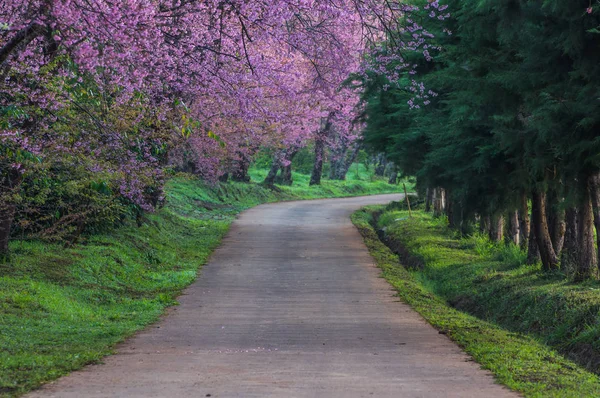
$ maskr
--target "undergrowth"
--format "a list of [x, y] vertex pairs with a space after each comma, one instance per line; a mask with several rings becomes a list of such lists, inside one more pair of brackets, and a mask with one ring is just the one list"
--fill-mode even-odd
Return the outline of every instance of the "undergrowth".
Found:
[[409, 217], [406, 211], [386, 211], [378, 217], [377, 228], [384, 231], [385, 240], [391, 247], [400, 246], [401, 263], [418, 264], [407, 270], [399, 264], [398, 256], [380, 241], [370, 223], [376, 209], [355, 213], [353, 218], [387, 279], [397, 290], [400, 297], [422, 314], [432, 325], [445, 332], [458, 343], [484, 367], [491, 370], [500, 382], [528, 396], [587, 397], [600, 396], [600, 378], [588, 370], [598, 372], [597, 353], [600, 329], [600, 284], [594, 281], [576, 285], [560, 274], [542, 274], [538, 266], [525, 265], [525, 255], [515, 246], [495, 245], [480, 236], [460, 238], [447, 228], [445, 220], [435, 219], [430, 215], [419, 211]]

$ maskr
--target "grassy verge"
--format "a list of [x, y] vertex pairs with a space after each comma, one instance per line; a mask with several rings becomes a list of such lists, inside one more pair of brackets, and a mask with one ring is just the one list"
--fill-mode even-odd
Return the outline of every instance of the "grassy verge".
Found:
[[[106, 235], [88, 237], [85, 242], [71, 249], [65, 249], [62, 245], [31, 241], [11, 242], [12, 262], [0, 266], [0, 396], [17, 396], [82, 366], [98, 361], [112, 350], [115, 344], [157, 319], [167, 306], [173, 305], [179, 292], [195, 279], [199, 268], [217, 245], [238, 213], [257, 204], [285, 200], [395, 192], [399, 188], [380, 181], [324, 182], [322, 186], [309, 189], [301, 186], [281, 187], [281, 191], [272, 191], [255, 184], [222, 184], [211, 188], [192, 178], [180, 177], [170, 181], [167, 187], [167, 206], [149, 217], [144, 227], [126, 226]], [[300, 180], [307, 177], [295, 176]]]
[[[523, 288], [523, 278], [529, 279], [529, 290], [534, 291], [542, 285], [556, 283], [536, 277], [533, 272], [520, 269], [505, 258], [493, 260], [486, 254], [478, 253], [482, 247], [475, 244], [477, 239], [461, 240], [452, 236], [442, 221], [435, 220], [421, 212], [416, 212], [410, 220], [406, 211], [388, 211], [378, 219], [378, 228], [384, 228], [388, 238], [402, 245], [403, 258], [422, 267], [409, 270], [400, 265], [399, 258], [381, 241], [372, 225], [374, 213], [383, 208], [368, 208], [353, 214], [353, 221], [362, 234], [369, 249], [382, 271], [383, 275], [397, 291], [400, 298], [409, 304], [429, 322], [456, 342], [480, 364], [491, 371], [499, 382], [529, 397], [600, 397], [600, 378], [564, 357], [535, 337], [504, 328], [481, 318], [498, 319], [502, 313], [519, 313], [521, 318], [533, 321], [530, 307], [526, 307], [523, 299], [515, 301], [517, 296], [511, 295], [510, 290], [514, 284]], [[453, 308], [448, 304], [451, 292], [459, 302], [477, 302], [487, 309], [488, 316], [479, 318]], [[501, 273], [513, 272], [515, 280], [504, 282], [504, 289], [486, 289], [481, 286], [507, 277]], [[549, 306], [551, 302], [542, 302], [539, 306]], [[482, 294], [485, 289], [490, 296]], [[495, 313], [496, 317], [488, 314]]]

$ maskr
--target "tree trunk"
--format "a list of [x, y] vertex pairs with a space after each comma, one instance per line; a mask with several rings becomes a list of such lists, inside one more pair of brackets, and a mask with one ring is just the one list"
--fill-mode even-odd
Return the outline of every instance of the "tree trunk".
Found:
[[282, 167], [281, 172], [281, 184], [284, 185], [290, 186], [293, 184], [292, 171], [292, 167], [290, 163], [289, 165], [285, 166]]
[[596, 251], [594, 245], [594, 238], [593, 215], [591, 194], [589, 183], [585, 190], [582, 205], [579, 210], [578, 231], [580, 245], [579, 246], [576, 277], [577, 280], [585, 280], [597, 274], [597, 260]]
[[315, 162], [313, 168], [309, 185], [320, 185], [321, 181], [323, 166], [324, 150], [325, 144], [323, 140], [317, 140], [315, 143]]
[[249, 183], [251, 179], [249, 175], [248, 174], [248, 168], [236, 168], [231, 174], [231, 178], [233, 181], [240, 182]]
[[554, 250], [558, 258], [559, 257], [564, 242], [565, 226], [565, 217], [564, 210], [560, 209], [562, 200], [558, 195], [555, 189], [552, 189], [547, 196], [547, 208], [548, 226]]
[[444, 188], [440, 188], [440, 202], [441, 208], [444, 212], [445, 208], [446, 210], [448, 197], [446, 190]]
[[433, 194], [434, 190], [433, 189], [428, 187], [426, 190], [425, 210], [426, 212], [430, 212], [432, 210]]
[[466, 207], [461, 204], [460, 209], [460, 216], [461, 234], [464, 236], [469, 236], [473, 234], [475, 224], [475, 220], [474, 216], [470, 215], [467, 218], [465, 215], [465, 208]]
[[434, 197], [434, 217], [440, 217], [443, 213], [445, 209], [446, 205], [445, 194], [445, 190], [442, 188], [435, 188]]
[[535, 264], [541, 260], [537, 240], [535, 236], [535, 228], [530, 227], [527, 242], [528, 240], [528, 249], [526, 263], [530, 265]]
[[278, 153], [274, 156], [273, 161], [271, 167], [263, 183], [269, 187], [273, 187], [275, 183], [275, 180], [281, 164], [280, 156], [282, 154]]
[[321, 119], [321, 127], [315, 139], [315, 161], [309, 184], [310, 186], [315, 185], [320, 185], [322, 176], [324, 158], [325, 154], [325, 148], [326, 140], [329, 134], [331, 127], [331, 118], [333, 117], [333, 113], [330, 113], [329, 117]]
[[218, 178], [219, 181], [224, 183], [228, 181], [229, 179], [229, 173], [227, 172], [223, 174]]
[[451, 228], [455, 228], [454, 206], [454, 202], [451, 198], [450, 194], [448, 192], [447, 194], [445, 204], [446, 204], [445, 209], [446, 216], [448, 220], [449, 227]]
[[590, 187], [591, 199], [593, 210], [593, 214], [594, 224], [596, 232], [597, 246], [597, 259], [600, 260], [600, 173], [596, 173], [590, 177]]
[[502, 215], [494, 215], [491, 219], [490, 235], [489, 236], [491, 241], [496, 242], [503, 242], [504, 218]]
[[387, 163], [387, 158], [386, 160], [385, 154], [381, 153], [377, 155], [377, 165], [375, 171], [375, 175], [381, 177], [385, 176], [384, 175]]
[[519, 218], [519, 217], [517, 210], [509, 212], [508, 218], [507, 239], [511, 242], [518, 246], [519, 246], [520, 242]]
[[291, 151], [286, 151], [286, 155], [285, 159], [287, 164], [286, 166], [282, 166], [281, 171], [281, 184], [284, 185], [290, 186], [293, 184], [292, 169], [292, 163], [294, 158], [298, 152], [297, 150], [289, 150]]
[[542, 262], [543, 268], [546, 271], [554, 270], [558, 268], [558, 259], [553, 247], [549, 231], [546, 210], [546, 193], [534, 190], [532, 196], [532, 221], [537, 244]]
[[461, 202], [455, 200], [451, 198], [451, 193], [446, 192], [446, 214], [448, 219], [448, 223], [449, 227], [458, 231], [463, 232], [463, 206]]
[[486, 235], [490, 236], [491, 234], [491, 218], [489, 215], [485, 215], [480, 217], [480, 233]]
[[6, 262], [9, 257], [9, 247], [10, 235], [16, 209], [16, 206], [11, 204], [4, 204], [0, 206], [0, 263]]
[[558, 212], [558, 216], [555, 220], [554, 232], [552, 237], [553, 245], [555, 249], [557, 256], [560, 256], [560, 252], [562, 251], [564, 243], [565, 232], [566, 228], [565, 217], [565, 212], [561, 210]]
[[361, 148], [361, 144], [357, 142], [355, 145], [353, 150], [349, 157], [348, 156], [344, 163], [342, 163], [341, 167], [336, 177], [339, 180], [345, 180], [346, 178], [347, 173], [352, 165], [356, 160], [359, 154]]
[[[355, 142], [350, 149], [347, 145], [338, 143], [338, 148], [333, 150], [331, 157], [330, 180], [338, 180], [342, 181], [346, 179], [346, 175], [352, 165], [358, 156], [361, 146], [359, 142]], [[348, 151], [352, 148], [351, 152]]]
[[396, 185], [397, 183], [398, 176], [398, 172], [394, 170], [390, 175], [390, 177], [388, 181], [389, 184]]
[[19, 31], [8, 41], [0, 48], [0, 66], [6, 61], [11, 54], [21, 48], [25, 48], [30, 42], [43, 35], [47, 28], [37, 23], [32, 23]]
[[579, 241], [579, 230], [578, 221], [579, 217], [577, 208], [568, 208], [565, 213], [566, 228], [563, 249], [561, 252], [561, 268], [571, 273], [577, 269], [580, 242]]
[[9, 257], [9, 244], [12, 227], [16, 211], [16, 205], [6, 199], [12, 194], [19, 190], [22, 180], [22, 174], [13, 168], [8, 170], [0, 170], [0, 263], [8, 261]]
[[528, 247], [528, 239], [530, 235], [530, 224], [528, 204], [528, 196], [524, 190], [521, 195], [519, 214], [518, 213], [519, 220], [519, 224], [520, 240], [521, 248], [524, 249]]
[[243, 182], [247, 183], [251, 180], [248, 172], [250, 164], [250, 160], [246, 155], [242, 153], [238, 153], [238, 159], [234, 160], [232, 169], [231, 174], [231, 180], [238, 182]]
[[348, 148], [345, 144], [342, 143], [338, 141], [334, 146], [334, 148], [330, 148], [330, 167], [329, 180], [339, 180], [340, 171], [344, 166]]

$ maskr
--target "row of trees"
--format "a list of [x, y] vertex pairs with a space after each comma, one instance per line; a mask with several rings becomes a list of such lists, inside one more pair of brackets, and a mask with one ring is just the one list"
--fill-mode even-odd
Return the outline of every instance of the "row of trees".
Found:
[[[465, 232], [471, 231], [476, 224], [494, 240], [507, 239], [528, 249], [530, 262], [541, 260], [544, 270], [566, 269], [572, 271], [579, 280], [598, 275], [598, 246], [594, 237], [600, 235], [600, 2], [587, 0], [446, 0], [451, 17], [439, 22], [432, 17], [421, 22], [436, 36], [428, 50], [431, 62], [414, 52], [405, 56], [413, 59], [419, 74], [401, 73], [395, 81], [374, 73], [367, 79], [358, 79], [365, 90], [368, 124], [364, 141], [384, 152], [407, 174], [418, 176], [418, 188], [433, 204], [443, 202], [451, 225]], [[395, 68], [394, 61], [382, 65], [387, 70]]]
[[[350, 147], [356, 137], [357, 93], [339, 88], [350, 73], [367, 71], [364, 55], [379, 47], [382, 37], [400, 37], [408, 27], [422, 39], [424, 30], [405, 19], [414, 9], [395, 0], [267, 0], [263, 1], [223, 0], [208, 1], [194, 0], [3, 0], [0, 4], [0, 258], [7, 257], [9, 236], [52, 237], [74, 242], [82, 232], [108, 226], [132, 214], [138, 218], [160, 205], [163, 199], [162, 187], [170, 169], [189, 171], [210, 182], [230, 178], [245, 181], [250, 160], [264, 146], [279, 151], [280, 165], [287, 166], [294, 153], [311, 139], [322, 143], [335, 129], [340, 147]], [[425, 45], [421, 39], [411, 48]]]

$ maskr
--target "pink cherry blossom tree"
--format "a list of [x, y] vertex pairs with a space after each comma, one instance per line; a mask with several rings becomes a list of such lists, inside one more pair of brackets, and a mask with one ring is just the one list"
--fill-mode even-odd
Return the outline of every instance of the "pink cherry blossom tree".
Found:
[[[213, 181], [232, 168], [242, 170], [258, 147], [297, 148], [324, 131], [320, 127], [328, 120], [351, 139], [357, 135], [349, 126], [358, 97], [356, 93], [340, 91], [340, 85], [352, 72], [363, 71], [388, 61], [403, 68], [410, 68], [399, 61], [402, 47], [426, 49], [427, 32], [409, 17], [414, 8], [393, 0], [120, 0], [4, 0], [0, 5], [0, 180], [0, 251], [5, 250], [14, 213], [15, 197], [24, 178], [69, 153], [77, 159], [87, 158], [93, 172], [116, 176], [114, 190], [124, 200], [142, 210], [150, 210], [159, 202], [164, 164], [188, 162], [200, 176]], [[59, 129], [70, 121], [73, 125], [85, 119], [85, 131]], [[395, 39], [409, 28], [415, 41], [405, 43]], [[121, 120], [117, 115], [127, 109], [136, 109]], [[441, 8], [435, 0], [429, 4], [437, 11]], [[386, 51], [377, 43], [386, 38]], [[394, 74], [383, 66], [382, 73]]]

